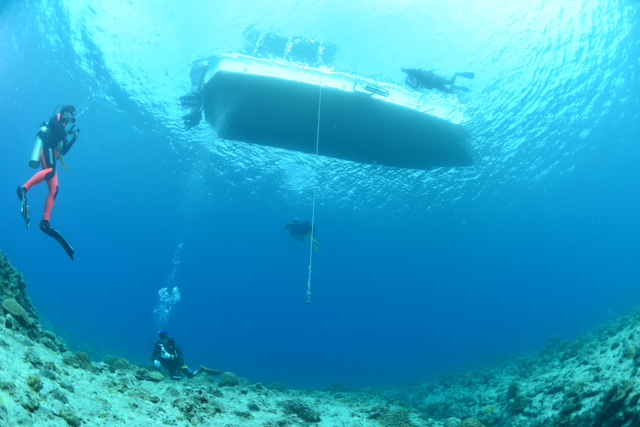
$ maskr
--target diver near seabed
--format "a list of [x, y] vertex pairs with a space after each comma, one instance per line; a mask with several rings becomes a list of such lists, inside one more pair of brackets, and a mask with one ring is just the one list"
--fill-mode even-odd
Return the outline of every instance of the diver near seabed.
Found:
[[[43, 216], [39, 226], [44, 233], [54, 238], [63, 248], [73, 261], [74, 251], [64, 237], [49, 224], [50, 216], [58, 190], [58, 181], [56, 167], [56, 163], [59, 159], [64, 168], [68, 171], [62, 156], [66, 154], [77, 140], [80, 130], [75, 128], [75, 123], [70, 129], [66, 128], [67, 124], [76, 122], [75, 109], [72, 105], [58, 105], [54, 110], [53, 116], [48, 123], [43, 122], [36, 138], [35, 143], [29, 163], [29, 167], [36, 168], [40, 165], [42, 170], [36, 173], [25, 183], [17, 188], [17, 194], [21, 202], [21, 213], [27, 228], [29, 227], [30, 214], [26, 196], [28, 190], [46, 180], [48, 188]], [[72, 139], [68, 142], [67, 135], [73, 135]], [[60, 111], [56, 113], [60, 106]]]
[[303, 241], [305, 236], [310, 238], [312, 244], [314, 249], [318, 252], [320, 252], [317, 245], [318, 241], [314, 239], [315, 233], [315, 226], [313, 226], [313, 233], [312, 230], [312, 226], [307, 219], [301, 223], [298, 218], [294, 218], [287, 224], [283, 227], [288, 230], [293, 238], [301, 242]]
[[172, 379], [181, 379], [180, 374], [184, 375], [190, 379], [203, 372], [213, 375], [218, 375], [222, 372], [205, 367], [201, 365], [196, 371], [191, 371], [184, 363], [184, 359], [183, 352], [181, 348], [174, 338], [169, 336], [167, 331], [162, 330], [158, 332], [158, 340], [154, 345], [151, 357], [153, 365], [158, 369], [165, 368], [169, 373]]
[[450, 79], [437, 75], [431, 70], [427, 71], [420, 69], [411, 69], [401, 68], [402, 72], [406, 73], [405, 83], [409, 86], [416, 90], [423, 89], [436, 89], [448, 93], [452, 93], [456, 90], [460, 90], [465, 92], [469, 92], [468, 88], [459, 86], [455, 86], [455, 81], [458, 76], [470, 79], [474, 79], [475, 75], [473, 72], [456, 72], [452, 78]]

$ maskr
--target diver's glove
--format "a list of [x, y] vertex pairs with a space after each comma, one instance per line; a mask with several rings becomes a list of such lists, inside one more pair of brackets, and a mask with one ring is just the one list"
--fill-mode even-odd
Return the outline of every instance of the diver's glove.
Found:
[[174, 357], [174, 356], [165, 351], [164, 349], [160, 356], [161, 358], [166, 359], [173, 359]]
[[75, 141], [77, 139], [80, 132], [80, 128], [76, 129], [74, 124], [67, 132], [68, 134], [72, 134], [73, 136], [73, 141]]
[[159, 369], [161, 368], [161, 364], [159, 360], [154, 360], [153, 363], [155, 367]]

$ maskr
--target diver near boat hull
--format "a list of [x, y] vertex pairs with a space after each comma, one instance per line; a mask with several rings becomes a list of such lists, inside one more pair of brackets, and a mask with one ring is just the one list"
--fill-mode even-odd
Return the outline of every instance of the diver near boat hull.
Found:
[[466, 92], [470, 89], [459, 86], [455, 86], [455, 81], [458, 76], [470, 79], [473, 79], [476, 75], [472, 72], [456, 72], [450, 80], [434, 73], [433, 70], [426, 71], [421, 69], [411, 69], [401, 68], [402, 72], [406, 73], [405, 83], [409, 86], [416, 90], [423, 89], [436, 89], [448, 93], [452, 93], [456, 90], [460, 90]]

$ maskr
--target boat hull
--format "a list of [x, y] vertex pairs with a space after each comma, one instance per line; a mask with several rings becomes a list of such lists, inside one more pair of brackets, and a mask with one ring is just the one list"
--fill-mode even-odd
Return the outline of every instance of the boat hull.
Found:
[[363, 163], [415, 169], [427, 169], [443, 166], [467, 166], [474, 163], [467, 138], [461, 127], [446, 120], [409, 107], [390, 102], [380, 97], [321, 84], [321, 79], [315, 84], [308, 82], [231, 70], [210, 69], [204, 87], [204, 108], [205, 118], [221, 138], [225, 139], [265, 145], [315, 154], [317, 141], [320, 155]]

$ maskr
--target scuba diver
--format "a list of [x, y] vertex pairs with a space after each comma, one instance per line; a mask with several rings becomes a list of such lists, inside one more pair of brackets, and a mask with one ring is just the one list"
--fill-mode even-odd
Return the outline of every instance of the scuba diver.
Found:
[[472, 72], [458, 72], [450, 79], [437, 75], [431, 70], [427, 71], [420, 69], [409, 69], [401, 68], [402, 72], [406, 73], [405, 83], [413, 89], [418, 90], [422, 88], [427, 89], [436, 89], [448, 93], [453, 93], [454, 89], [460, 90], [465, 92], [469, 92], [469, 89], [461, 86], [455, 86], [455, 81], [458, 76], [470, 79], [473, 79], [476, 75]]
[[[59, 159], [66, 170], [62, 156], [68, 152], [77, 140], [80, 130], [75, 128], [75, 124], [68, 130], [66, 126], [70, 123], [76, 123], [75, 108], [71, 105], [59, 105], [54, 110], [54, 114], [48, 123], [41, 123], [41, 128], [36, 137], [36, 143], [29, 164], [32, 168], [37, 168], [39, 164], [43, 170], [36, 173], [25, 183], [17, 188], [17, 194], [21, 202], [21, 213], [28, 229], [30, 217], [26, 194], [29, 189], [45, 180], [49, 189], [46, 197], [43, 217], [40, 223], [40, 229], [46, 234], [54, 238], [63, 248], [72, 260], [74, 251], [63, 236], [50, 225], [49, 221], [54, 202], [58, 192], [58, 181], [56, 167], [56, 160]], [[68, 142], [67, 135], [73, 135], [72, 139]], [[60, 107], [62, 107], [57, 114], [56, 110]]]
[[192, 64], [190, 75], [192, 82], [191, 90], [186, 94], [180, 97], [181, 106], [185, 109], [190, 109], [189, 113], [182, 116], [183, 122], [187, 130], [198, 125], [202, 118], [202, 114], [204, 107], [204, 81], [207, 70], [207, 61], [197, 61]]
[[191, 371], [184, 363], [184, 359], [182, 349], [172, 337], [169, 337], [167, 331], [162, 330], [158, 332], [158, 340], [154, 345], [151, 357], [152, 362], [157, 369], [164, 367], [169, 373], [172, 379], [181, 379], [180, 373], [191, 379], [202, 372], [208, 373], [212, 375], [218, 375], [222, 372], [216, 370], [207, 368], [201, 365], [196, 371]]
[[308, 220], [301, 222], [298, 218], [294, 218], [287, 224], [283, 227], [288, 230], [293, 238], [301, 242], [303, 241], [305, 236], [309, 237], [314, 248], [319, 253], [317, 242], [314, 237], [315, 235], [315, 226], [312, 227]]

